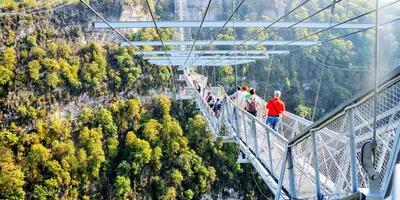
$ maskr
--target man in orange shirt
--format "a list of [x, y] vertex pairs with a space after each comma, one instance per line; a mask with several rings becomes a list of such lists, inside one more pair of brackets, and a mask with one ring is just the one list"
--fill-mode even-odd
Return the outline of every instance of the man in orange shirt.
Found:
[[266, 108], [263, 118], [265, 118], [265, 114], [266, 112], [268, 115], [267, 119], [265, 123], [277, 132], [278, 132], [278, 126], [280, 121], [280, 117], [285, 111], [285, 104], [280, 100], [281, 94], [281, 92], [279, 91], [275, 91], [274, 94], [274, 98], [267, 102]]

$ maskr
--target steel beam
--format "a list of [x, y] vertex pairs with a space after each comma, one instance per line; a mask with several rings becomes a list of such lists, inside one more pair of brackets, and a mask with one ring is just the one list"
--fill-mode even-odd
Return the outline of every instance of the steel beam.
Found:
[[[228, 60], [241, 59], [269, 59], [269, 56], [235, 56], [237, 57], [224, 56], [218, 57], [218, 59], [214, 56], [202, 56], [197, 59], [199, 60], [214, 60], [217, 62], [222, 59], [223, 60], [230, 59]], [[168, 57], [166, 56], [147, 56], [142, 58], [145, 58], [143, 59], [156, 60], [168, 60]], [[188, 56], [170, 56], [169, 59], [174, 60], [185, 60], [186, 62], [187, 57]], [[190, 56], [189, 59], [189, 61], [193, 59], [195, 59], [198, 57]]]
[[[286, 28], [292, 25], [297, 22], [279, 22], [272, 24], [273, 22], [246, 21], [245, 21], [235, 21], [234, 26], [237, 28], [262, 28], [270, 26], [270, 28]], [[201, 21], [156, 21], [158, 28], [196, 28], [200, 27]], [[151, 21], [119, 21], [117, 22], [110, 22], [111, 26], [115, 28], [154, 28], [154, 23]], [[292, 27], [295, 28], [315, 28], [319, 29], [323, 28], [327, 28], [331, 26], [334, 26], [339, 23], [332, 23], [332, 24], [321, 22], [303, 22]], [[362, 29], [374, 27], [374, 24], [352, 23], [346, 23], [333, 28], [338, 29]], [[204, 28], [218, 28], [224, 25], [225, 21], [205, 21], [202, 26]], [[106, 23], [100, 22], [95, 22], [94, 27], [98, 29], [108, 29], [109, 27]], [[232, 28], [233, 26], [233, 22], [228, 22], [225, 27], [228, 28]]]
[[[243, 52], [238, 52], [235, 54], [241, 55], [256, 55], [275, 54], [289, 54], [289, 51], [285, 50], [261, 51], [263, 50], [251, 50]], [[204, 51], [198, 50], [194, 50], [196, 51], [192, 51], [191, 56], [196, 56], [196, 54], [210, 55], [227, 54], [234, 54], [236, 53], [235, 52], [228, 50], [207, 50], [202, 53]], [[166, 52], [170, 55], [179, 56], [188, 56], [190, 51], [188, 50], [170, 50]], [[166, 55], [165, 51], [143, 51], [141, 52], [135, 52], [134, 55]]]
[[[193, 64], [188, 62], [189, 63], [185, 64], [185, 61], [172, 61], [172, 65], [179, 66], [221, 66], [239, 64], [244, 64], [252, 62], [255, 62], [255, 60], [237, 60], [239, 61], [229, 60], [227, 63], [227, 60], [219, 62], [220, 61], [216, 61], [214, 64], [209, 62], [211, 61], [209, 60], [199, 60], [194, 63]], [[150, 63], [158, 65], [171, 65], [171, 63], [167, 60], [149, 60]], [[201, 61], [205, 61], [206, 62], [201, 62]]]
[[[230, 46], [234, 45], [251, 46], [257, 45], [272, 46], [281, 46], [285, 45], [292, 46], [303, 46], [320, 45], [318, 41], [299, 41], [295, 42], [291, 41], [275, 41], [271, 40], [269, 41], [253, 40], [249, 41], [239, 40], [235, 41], [231, 40], [214, 40], [213, 42], [210, 40], [203, 40], [201, 41], [196, 41], [195, 46], [207, 46], [212, 42], [213, 47], [214, 46]], [[130, 43], [126, 42], [121, 42], [121, 46], [132, 46], [130, 45], [137, 46], [162, 46], [163, 44], [168, 46], [193, 45], [194, 41], [163, 41], [163, 43], [160, 41], [130, 41]]]

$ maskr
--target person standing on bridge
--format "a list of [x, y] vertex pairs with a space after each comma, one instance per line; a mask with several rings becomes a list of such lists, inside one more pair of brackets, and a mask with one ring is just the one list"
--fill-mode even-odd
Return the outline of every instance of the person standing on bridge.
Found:
[[252, 88], [250, 90], [250, 98], [246, 100], [246, 105], [247, 103], [246, 110], [246, 111], [253, 115], [253, 116], [257, 117], [257, 115], [258, 109], [262, 110], [262, 106], [260, 102], [257, 98], [255, 94], [255, 90], [256, 89]]
[[281, 91], [275, 91], [274, 94], [274, 98], [272, 99], [267, 103], [265, 112], [263, 116], [263, 120], [264, 118], [265, 120], [266, 112], [268, 116], [266, 120], [266, 124], [271, 127], [271, 128], [277, 132], [278, 132], [278, 127], [280, 120], [281, 115], [284, 114], [285, 110], [285, 105], [280, 99], [281, 95]]
[[241, 88], [240, 86], [237, 86], [237, 91], [228, 97], [231, 99], [234, 99], [235, 104], [238, 105], [238, 96], [242, 93]]
[[237, 105], [243, 109], [246, 110], [247, 105], [246, 103], [249, 98], [250, 100], [250, 94], [246, 91], [248, 91], [248, 87], [247, 86], [243, 86], [242, 88], [242, 92], [238, 94], [237, 99]]

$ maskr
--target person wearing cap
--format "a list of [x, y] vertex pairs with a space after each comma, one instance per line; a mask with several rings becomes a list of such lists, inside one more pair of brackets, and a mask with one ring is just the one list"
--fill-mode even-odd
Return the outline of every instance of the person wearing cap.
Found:
[[265, 112], [263, 116], [264, 120], [267, 114], [266, 124], [271, 127], [271, 128], [277, 132], [278, 132], [278, 127], [280, 120], [281, 115], [284, 114], [285, 110], [285, 104], [280, 99], [281, 95], [281, 91], [278, 91], [278, 90], [274, 92], [274, 98], [273, 98], [269, 101], [268, 102], [266, 106]]

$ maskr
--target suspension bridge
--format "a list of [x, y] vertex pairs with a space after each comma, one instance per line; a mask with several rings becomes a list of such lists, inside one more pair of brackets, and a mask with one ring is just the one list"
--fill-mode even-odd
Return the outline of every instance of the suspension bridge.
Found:
[[[215, 139], [237, 143], [240, 148], [239, 163], [250, 163], [275, 195], [275, 199], [393, 199], [400, 199], [400, 156], [400, 66], [379, 78], [378, 73], [379, 28], [400, 20], [396, 18], [383, 22], [379, 21], [379, 11], [389, 8], [399, 2], [395, 1], [381, 5], [376, 0], [376, 8], [341, 22], [332, 22], [336, 4], [342, 3], [342, 0], [334, 0], [328, 5], [296, 22], [283, 21], [286, 17], [307, 4], [311, 0], [304, 0], [273, 22], [264, 22], [236, 21], [234, 15], [245, 2], [241, 0], [237, 5], [232, 4], [232, 12], [226, 21], [204, 21], [213, 0], [209, 0], [201, 21], [193, 21], [189, 19], [186, 0], [175, 0], [175, 12], [177, 21], [157, 21], [148, 1], [146, 1], [152, 21], [134, 22], [108, 22], [87, 3], [82, 0], [80, 1], [100, 18], [101, 22], [94, 22], [94, 29], [113, 29], [123, 40], [121, 46], [131, 46], [137, 50], [135, 54], [140, 55], [154, 65], [166, 65], [179, 66], [178, 80], [185, 82], [187, 87], [176, 94], [178, 99], [195, 101]], [[211, 88], [213, 95], [223, 99], [221, 111], [217, 116], [204, 100], [203, 95], [196, 90], [195, 83], [206, 89], [207, 78], [194, 70], [192, 66], [214, 66], [235, 65], [236, 69], [238, 65], [269, 59], [272, 68], [274, 56], [285, 55], [297, 50], [314, 46], [327, 45], [325, 49], [329, 48], [329, 42], [367, 31], [375, 28], [375, 83], [351, 98], [317, 121], [310, 121], [289, 112], [285, 113], [277, 132], [272, 129], [259, 117], [255, 117], [233, 103], [229, 97], [217, 88]], [[118, 30], [127, 28], [155, 28], [159, 41], [130, 41]], [[315, 31], [295, 40], [276, 40], [285, 32], [297, 28], [304, 28]], [[161, 38], [160, 28], [176, 28], [181, 32], [179, 40], [166, 41]], [[263, 29], [245, 40], [236, 40], [235, 28], [261, 28]], [[331, 33], [333, 29], [349, 30], [349, 33], [316, 41], [312, 37], [325, 32]], [[210, 40], [199, 40], [201, 29], [206, 28], [218, 28]], [[312, 18], [326, 10], [330, 11], [330, 22], [309, 22]], [[233, 40], [216, 40], [222, 30], [228, 27], [233, 28]], [[280, 29], [263, 40], [256, 40], [257, 36], [267, 29]], [[375, 23], [356, 23], [358, 19], [375, 13]], [[144, 51], [137, 46], [160, 46], [162, 50], [152, 51]], [[186, 32], [190, 28], [199, 28], [193, 40]], [[272, 49], [262, 50], [247, 50], [249, 47], [272, 46]], [[326, 49], [319, 81], [320, 86], [327, 53]], [[217, 50], [215, 46], [232, 46], [231, 50]], [[257, 97], [264, 108], [266, 103], [262, 98]], [[166, 46], [178, 46], [177, 50], [171, 50]], [[317, 94], [315, 106], [319, 99]], [[197, 50], [196, 46], [204, 46]]]

